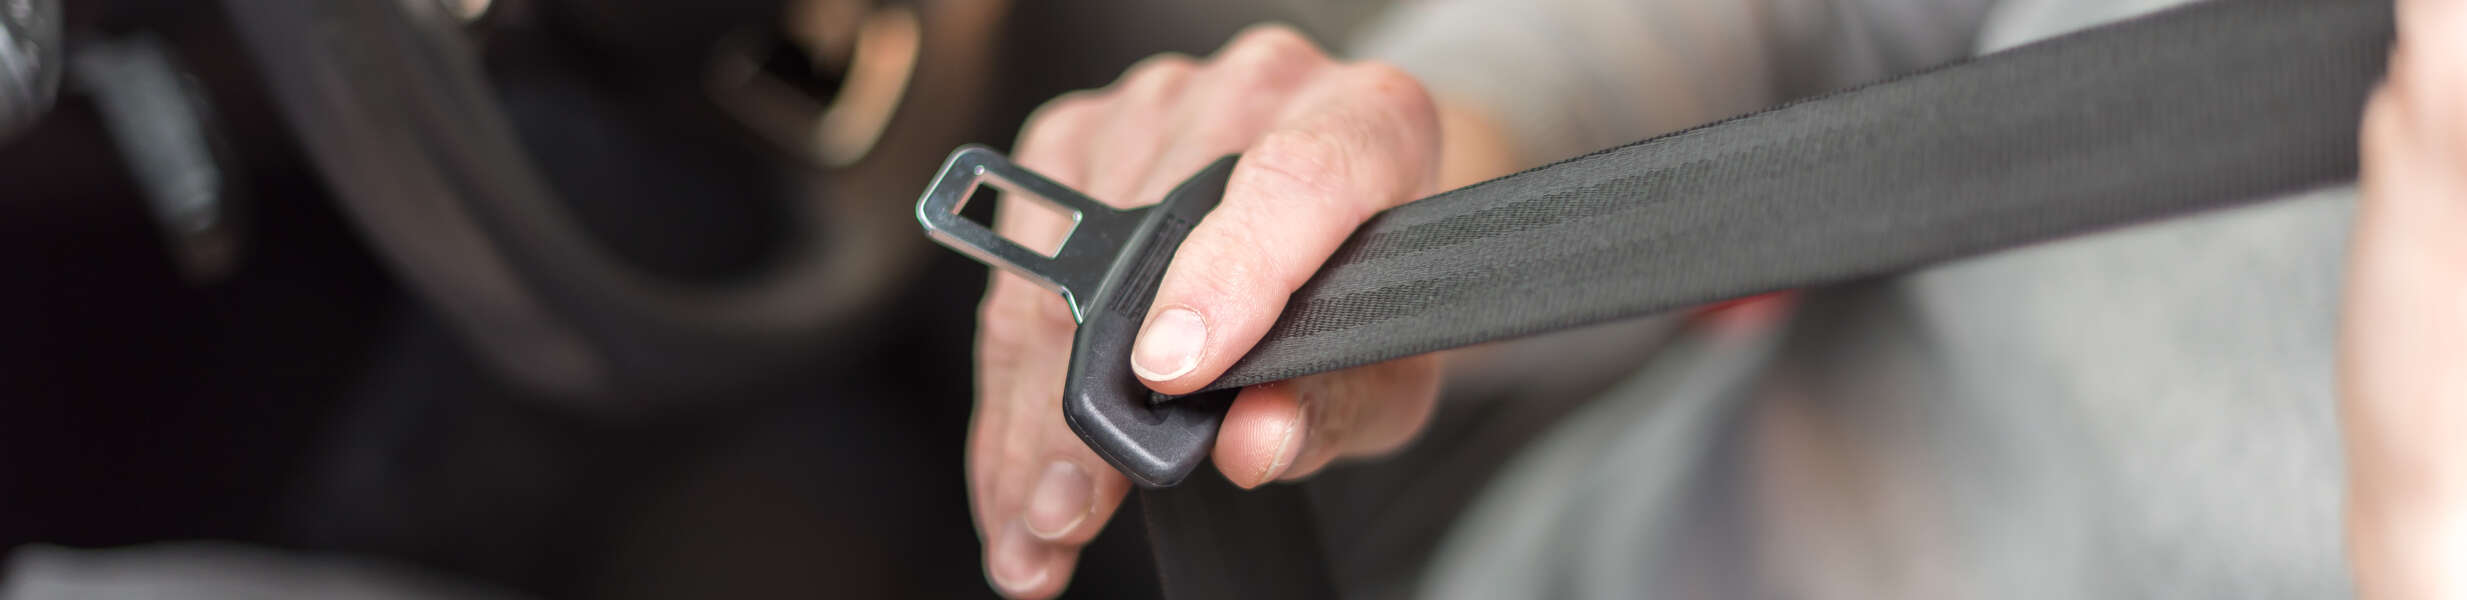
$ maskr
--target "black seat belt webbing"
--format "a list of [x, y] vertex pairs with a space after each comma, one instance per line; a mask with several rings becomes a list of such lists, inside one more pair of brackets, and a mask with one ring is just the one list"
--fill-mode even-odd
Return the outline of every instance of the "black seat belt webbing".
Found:
[[2387, 1], [2247, 0], [2194, 5], [1541, 167], [1397, 207], [1366, 223], [1292, 300], [1272, 332], [1212, 387], [1231, 388], [1764, 292], [1879, 275], [2060, 236], [2261, 199], [2353, 178], [2358, 115], [2387, 53], [2392, 17]]
[[1268, 598], [1291, 600], [1334, 598], [1336, 590], [1315, 524], [1308, 516], [1308, 501], [1301, 486], [1271, 485], [1248, 491], [1239, 489], [1216, 473], [1197, 473], [1172, 489], [1142, 489], [1139, 500], [1160, 583], [1169, 598]]

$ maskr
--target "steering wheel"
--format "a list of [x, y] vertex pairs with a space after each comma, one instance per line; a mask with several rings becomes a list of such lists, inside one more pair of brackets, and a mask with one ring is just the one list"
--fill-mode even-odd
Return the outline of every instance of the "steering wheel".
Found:
[[785, 241], [754, 275], [719, 283], [680, 279], [626, 261], [586, 230], [547, 182], [498, 103], [458, 8], [472, 3], [431, 0], [249, 0], [225, 5], [286, 119], [347, 215], [402, 282], [435, 307], [484, 360], [509, 379], [567, 406], [594, 413], [624, 414], [684, 403], [749, 378], [798, 366], [835, 335], [843, 335], [897, 278], [923, 260], [925, 249], [905, 208], [944, 151], [968, 140], [990, 66], [985, 41], [1001, 14], [982, 2], [921, 0], [909, 3], [919, 25], [912, 72], [870, 149], [830, 166], [813, 165], [820, 192], [791, 204]]

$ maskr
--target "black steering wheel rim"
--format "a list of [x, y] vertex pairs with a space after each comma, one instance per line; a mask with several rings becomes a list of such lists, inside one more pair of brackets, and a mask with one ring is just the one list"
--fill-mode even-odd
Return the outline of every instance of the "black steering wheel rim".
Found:
[[[795, 203], [786, 241], [759, 274], [722, 283], [679, 281], [626, 262], [586, 231], [557, 196], [516, 135], [458, 21], [435, 2], [420, 0], [254, 0], [226, 5], [292, 129], [351, 219], [409, 288], [434, 305], [487, 362], [515, 382], [592, 413], [626, 413], [673, 404], [721, 386], [806, 363], [817, 347], [857, 322], [899, 275], [924, 260], [925, 246], [914, 234], [905, 206], [917, 187], [906, 177], [825, 177], [829, 196], [860, 201]], [[932, 163], [973, 129], [979, 93], [908, 93], [873, 153], [846, 170]], [[908, 86], [913, 90], [969, 90], [987, 79], [986, 63], [949, 39], [984, 39], [995, 18], [925, 2], [918, 8], [926, 37]]]

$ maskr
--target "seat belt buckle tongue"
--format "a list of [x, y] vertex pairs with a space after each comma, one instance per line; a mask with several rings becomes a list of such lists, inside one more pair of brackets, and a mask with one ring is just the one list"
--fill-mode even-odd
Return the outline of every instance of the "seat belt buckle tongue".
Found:
[[[953, 153], [920, 199], [916, 216], [934, 241], [995, 267], [1011, 271], [1062, 295], [1077, 322], [1062, 403], [1066, 423], [1096, 452], [1143, 487], [1168, 487], [1176, 484], [1206, 459], [1234, 389], [1169, 398], [1150, 391], [1130, 369], [1129, 355], [1165, 269], [1185, 236], [1220, 201], [1237, 156], [1224, 156], [1172, 190], [1158, 205], [1117, 210], [1025, 169], [983, 146], [969, 145]], [[980, 185], [991, 185], [1018, 198], [1048, 203], [1072, 214], [1075, 225], [1051, 256], [1023, 246], [958, 213]]]

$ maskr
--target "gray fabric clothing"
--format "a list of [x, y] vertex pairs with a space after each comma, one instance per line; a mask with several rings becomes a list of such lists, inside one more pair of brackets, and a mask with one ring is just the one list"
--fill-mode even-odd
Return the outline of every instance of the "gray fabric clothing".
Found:
[[[2339, 525], [2342, 479], [2331, 374], [2341, 261], [2352, 211], [2352, 189], [2328, 192], [1976, 258], [1897, 278], [1805, 293], [1791, 322], [1761, 335], [1690, 331], [1609, 396], [1579, 410], [1515, 457], [1447, 534], [1420, 578], [1419, 595], [1442, 598], [1869, 597], [2343, 597], [2349, 590]], [[1761, 106], [1785, 97], [1928, 65], [1946, 39], [1983, 52], [2153, 9], [2165, 1], [2015, 0], [1969, 13], [1971, 3], [1875, 0], [1826, 3], [1548, 0], [1528, 3], [1439, 2], [1376, 31], [1365, 49], [1427, 77], [1438, 94], [1480, 103], [1504, 118], [1531, 159], [1554, 158]], [[1492, 49], [1513, 42], [1544, 49]]]
[[241, 600], [294, 599], [415, 600], [520, 600], [529, 597], [494, 587], [448, 577], [417, 567], [369, 558], [303, 553], [218, 541], [163, 542], [109, 549], [75, 549], [35, 543], [8, 549], [5, 564], [0, 564], [0, 600], [123, 599]]
[[1393, 17], [1370, 26], [1355, 47], [1355, 55], [1395, 62], [1420, 78], [1436, 95], [1491, 113], [1515, 140], [1519, 156], [1538, 163], [1638, 140], [1655, 134], [1768, 106], [1784, 100], [1865, 82], [1967, 56], [1990, 0], [1501, 0], [1408, 0], [1397, 5]]
[[2132, 229], [1967, 261], [1897, 280], [1812, 293], [1773, 352], [1707, 356], [1680, 346], [1659, 360], [1742, 362], [1689, 374], [1700, 380], [1738, 372], [1744, 381], [1703, 381], [1645, 374], [1577, 415], [1516, 458], [1449, 535], [1423, 576], [1423, 596], [1485, 599], [1548, 590], [1547, 597], [2025, 597], [2339, 597], [2347, 588], [2339, 538], [2339, 468], [2330, 375], [2336, 284], [2351, 196], [2335, 191], [2158, 226]]

